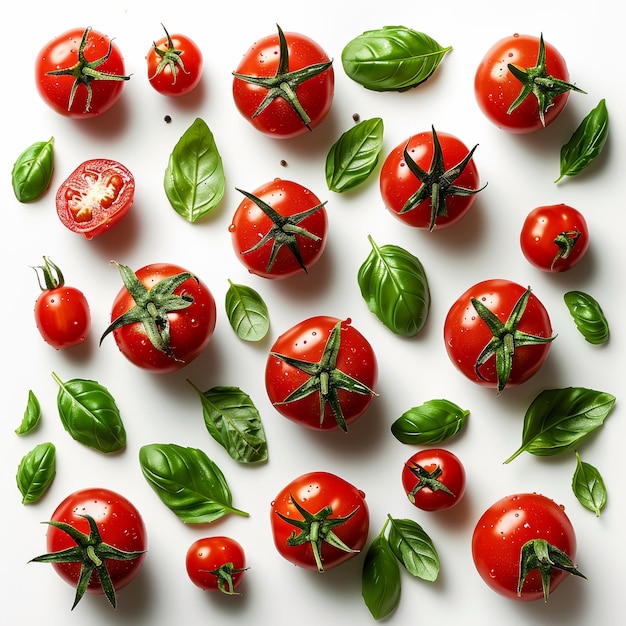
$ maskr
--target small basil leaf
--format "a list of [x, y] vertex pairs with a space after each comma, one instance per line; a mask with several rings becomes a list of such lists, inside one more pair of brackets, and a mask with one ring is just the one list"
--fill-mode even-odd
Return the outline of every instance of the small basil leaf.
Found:
[[427, 581], [435, 581], [439, 575], [440, 563], [437, 551], [430, 537], [417, 522], [410, 519], [396, 519], [389, 516], [390, 523], [389, 538], [389, 545], [397, 558], [412, 575]]
[[399, 604], [401, 592], [401, 581], [399, 564], [389, 545], [388, 541], [384, 534], [380, 534], [372, 542], [365, 555], [362, 572], [362, 596], [366, 605], [374, 619], [379, 620], [391, 614]]
[[189, 222], [194, 222], [214, 210], [223, 198], [225, 191], [225, 179], [222, 160], [216, 145], [213, 134], [205, 122], [200, 117], [196, 119], [178, 141], [170, 155], [164, 178], [164, 186], [167, 197], [173, 209]]
[[54, 137], [46, 142], [35, 142], [20, 154], [12, 169], [12, 185], [16, 198], [23, 203], [32, 202], [40, 198], [50, 185], [54, 169]]
[[39, 401], [32, 390], [29, 390], [26, 408], [20, 426], [13, 431], [19, 435], [23, 435], [32, 432], [39, 424], [41, 417], [41, 409]]
[[461, 409], [458, 405], [444, 399], [428, 401], [419, 406], [411, 408], [392, 423], [391, 430], [393, 435], [401, 442], [407, 444], [436, 444], [451, 438], [459, 432], [466, 422], [470, 411]]
[[24, 456], [19, 464], [16, 477], [17, 485], [22, 495], [22, 504], [28, 504], [38, 501], [45, 493], [55, 477], [56, 471], [56, 448], [52, 443], [48, 442], [39, 444]]
[[576, 456], [577, 463], [572, 482], [572, 489], [577, 499], [584, 507], [593, 512], [599, 517], [602, 509], [605, 506], [607, 498], [607, 491], [602, 477], [599, 471], [592, 464], [582, 461], [577, 451]]
[[564, 296], [564, 301], [574, 321], [576, 326], [587, 342], [598, 345], [608, 342], [610, 335], [610, 331], [608, 322], [599, 303], [590, 295], [581, 291], [568, 291]]
[[325, 169], [327, 186], [332, 191], [340, 193], [358, 186], [366, 180], [376, 167], [383, 144], [383, 136], [384, 126], [381, 118], [375, 118], [362, 121], [342, 134], [338, 140], [332, 146], [326, 158]]
[[270, 325], [269, 312], [266, 304], [258, 292], [251, 287], [241, 284], [236, 284], [229, 280], [229, 287], [225, 296], [225, 306], [227, 317], [231, 326], [239, 338], [246, 341], [260, 341], [267, 335]]

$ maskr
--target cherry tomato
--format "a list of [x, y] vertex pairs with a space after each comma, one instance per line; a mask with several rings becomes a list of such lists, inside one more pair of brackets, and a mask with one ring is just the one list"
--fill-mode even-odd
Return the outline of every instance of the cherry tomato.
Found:
[[121, 95], [124, 82], [131, 77], [124, 75], [124, 60], [117, 45], [110, 37], [89, 28], [74, 28], [54, 38], [44, 46], [37, 56], [35, 66], [35, 78], [38, 91], [45, 102], [58, 113], [73, 118], [90, 118], [106, 112], [115, 104]]
[[[551, 499], [536, 493], [522, 493], [502, 498], [489, 507], [478, 520], [472, 535], [472, 554], [477, 571], [488, 586], [504, 596], [515, 600], [529, 601], [546, 598], [570, 574], [583, 577], [574, 564], [577, 543], [574, 529], [562, 506], [558, 505]], [[547, 557], [552, 558], [552, 563], [542, 560]]]
[[274, 179], [250, 193], [239, 190], [246, 196], [236, 209], [229, 229], [234, 250], [245, 267], [253, 274], [270, 279], [283, 279], [308, 271], [320, 258], [326, 245], [328, 226], [328, 218], [324, 204], [310, 190], [295, 182], [281, 179]]
[[481, 61], [475, 74], [474, 89], [478, 105], [487, 118], [498, 127], [513, 133], [528, 133], [540, 130], [554, 121], [565, 107], [571, 90], [583, 93], [580, 89], [569, 83], [569, 73], [565, 60], [556, 48], [539, 37], [520, 34], [514, 34], [498, 41], [490, 48]]
[[418, 508], [427, 511], [437, 511], [449, 509], [457, 504], [462, 498], [465, 492], [466, 482], [466, 475], [464, 467], [459, 458], [448, 450], [436, 448], [421, 450], [413, 454], [404, 465], [401, 476], [403, 487], [410, 502]]
[[544, 306], [531, 291], [514, 282], [503, 279], [488, 279], [472, 286], [455, 301], [449, 310], [444, 323], [444, 339], [446, 350], [453, 364], [469, 379], [478, 384], [497, 388], [499, 393], [506, 386], [511, 387], [525, 382], [537, 372], [547, 357], [553, 339], [550, 319]]
[[170, 35], [164, 26], [165, 36], [154, 42], [146, 57], [148, 80], [152, 87], [162, 95], [174, 97], [185, 95], [189, 93], [198, 85], [202, 76], [203, 56], [199, 47], [192, 39], [182, 34], [176, 34]]
[[413, 135], [390, 152], [383, 163], [380, 175], [380, 190], [384, 204], [391, 214], [410, 226], [429, 229], [444, 228], [456, 223], [464, 216], [473, 204], [480, 185], [478, 170], [472, 157], [475, 147], [471, 151], [455, 136], [445, 133], [437, 133], [433, 128], [432, 132], [423, 132]]
[[377, 361], [373, 348], [361, 333], [352, 326], [350, 320], [342, 320], [329, 316], [315, 316], [302, 321], [279, 336], [272, 347], [266, 363], [265, 384], [270, 401], [283, 416], [307, 428], [326, 431], [341, 429], [346, 431], [348, 426], [364, 413], [374, 396], [378, 373]]
[[339, 476], [328, 472], [314, 471], [299, 476], [283, 487], [272, 502], [270, 518], [274, 543], [279, 553], [288, 561], [303, 568], [321, 572], [330, 570], [355, 557], [367, 542], [369, 528], [369, 510], [363, 492]]
[[[47, 540], [48, 554], [37, 557], [32, 561], [51, 563], [56, 571], [66, 582], [76, 587], [75, 607], [85, 593], [104, 594], [114, 607], [116, 606], [116, 592], [126, 586], [136, 577], [143, 563], [147, 546], [147, 535], [142, 517], [136, 507], [122, 495], [105, 488], [87, 488], [72, 493], [59, 504], [48, 523]], [[69, 550], [73, 551], [68, 554], [62, 553]]]
[[34, 314], [37, 327], [44, 341], [56, 349], [65, 349], [83, 343], [89, 333], [91, 321], [90, 310], [88, 302], [82, 291], [74, 287], [65, 285], [64, 277], [61, 271], [50, 259], [44, 257], [44, 266], [36, 266], [35, 270], [41, 270], [44, 278], [43, 285], [37, 274], [41, 292], [35, 303]]
[[549, 272], [561, 272], [571, 269], [581, 260], [588, 248], [589, 242], [589, 235], [587, 223], [584, 217], [577, 209], [565, 204], [555, 204], [557, 205], [540, 206], [532, 210], [527, 216], [522, 226], [520, 237], [520, 245], [525, 258], [538, 269]]
[[246, 560], [244, 550], [240, 543], [230, 537], [222, 536], [214, 536], [199, 539], [193, 542], [186, 553], [186, 568], [189, 578], [195, 585], [204, 590], [221, 592], [228, 595], [235, 595], [235, 591], [241, 583], [246, 569]]
[[167, 373], [180, 369], [198, 357], [208, 344], [214, 332], [216, 321], [216, 305], [213, 295], [203, 281], [180, 266], [166, 263], [156, 263], [145, 266], [134, 272], [128, 267], [118, 264], [124, 284], [115, 298], [111, 313], [111, 323], [102, 336], [101, 341], [112, 332], [119, 349], [126, 358], [139, 367], [155, 373]]
[[131, 172], [119, 162], [109, 159], [93, 159], [84, 162], [75, 169], [59, 187], [56, 196], [56, 205], [57, 213], [63, 225], [73, 232], [81, 234], [87, 239], [91, 239], [107, 231], [120, 221], [133, 205], [135, 190], [135, 179]]
[[254, 43], [244, 55], [234, 74], [232, 89], [235, 104], [240, 113], [260, 132], [276, 138], [291, 138], [305, 133], [317, 127], [325, 118], [330, 110], [334, 94], [334, 72], [331, 61], [325, 51], [314, 41], [305, 35], [290, 32], [284, 33], [278, 26], [278, 33], [264, 37]]

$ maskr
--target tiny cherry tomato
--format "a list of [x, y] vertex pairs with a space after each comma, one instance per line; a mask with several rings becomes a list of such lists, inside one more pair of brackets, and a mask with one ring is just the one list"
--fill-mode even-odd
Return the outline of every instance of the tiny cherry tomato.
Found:
[[193, 542], [186, 553], [186, 570], [191, 581], [201, 589], [209, 591], [217, 591], [229, 595], [237, 595], [235, 591], [241, 583], [246, 569], [246, 561], [244, 549], [238, 541], [226, 536], [213, 536], [199, 539]]
[[412, 455], [403, 466], [401, 477], [403, 487], [409, 500], [415, 507], [427, 511], [437, 511], [449, 509], [456, 505], [462, 498], [465, 492], [466, 482], [466, 474], [463, 464], [456, 455], [445, 449], [436, 448], [421, 450]]
[[532, 210], [525, 219], [520, 234], [520, 244], [523, 255], [534, 267], [547, 272], [562, 272], [570, 269], [579, 263], [589, 246], [589, 233], [587, 223], [583, 215], [577, 209], [565, 204], [540, 206]]

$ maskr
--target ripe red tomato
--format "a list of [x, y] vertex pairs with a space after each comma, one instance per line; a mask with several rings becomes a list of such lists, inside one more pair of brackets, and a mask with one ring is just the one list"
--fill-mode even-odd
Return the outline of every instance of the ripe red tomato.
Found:
[[41, 291], [35, 303], [34, 314], [37, 327], [43, 339], [50, 345], [56, 349], [65, 349], [83, 343], [89, 333], [91, 321], [90, 310], [87, 300], [82, 291], [74, 287], [65, 285], [64, 277], [60, 269], [49, 259], [44, 256], [44, 265], [34, 268], [42, 271], [44, 283], [38, 278]]
[[413, 135], [390, 152], [383, 163], [380, 175], [380, 190], [384, 204], [391, 214], [410, 226], [430, 229], [447, 227], [457, 222], [465, 215], [474, 202], [476, 194], [481, 190], [478, 171], [472, 156], [476, 146], [471, 151], [455, 136], [445, 133], [437, 133], [433, 128], [432, 132], [423, 132]]
[[199, 539], [193, 542], [186, 553], [186, 570], [191, 581], [202, 590], [217, 591], [230, 595], [235, 595], [235, 591], [241, 583], [246, 569], [246, 560], [244, 550], [240, 543], [230, 537], [222, 536], [214, 536]]
[[364, 413], [374, 396], [378, 373], [377, 359], [372, 347], [362, 334], [351, 325], [351, 320], [342, 320], [328, 316], [315, 316], [302, 321], [279, 336], [272, 347], [266, 363], [265, 384], [270, 401], [283, 416], [307, 428], [326, 431], [341, 429], [346, 431], [348, 426]]
[[369, 510], [363, 492], [339, 476], [328, 472], [315, 471], [299, 476], [283, 487], [271, 504], [270, 519], [274, 543], [278, 551], [285, 559], [302, 568], [322, 572], [338, 566], [356, 556], [366, 543], [369, 530]]
[[165, 36], [154, 42], [146, 57], [148, 80], [152, 87], [162, 95], [174, 97], [180, 96], [190, 93], [198, 84], [202, 78], [203, 56], [199, 47], [192, 39], [182, 34], [176, 34], [170, 35], [164, 26]]
[[457, 456], [448, 450], [437, 448], [421, 450], [413, 454], [404, 465], [401, 476], [403, 487], [410, 502], [418, 508], [427, 511], [437, 511], [449, 509], [457, 504], [462, 498], [465, 492], [466, 482], [466, 474], [463, 464]]
[[124, 82], [131, 77], [124, 75], [124, 63], [122, 55], [116, 43], [106, 35], [89, 28], [74, 28], [54, 38], [43, 47], [37, 56], [35, 64], [35, 78], [38, 91], [45, 102], [60, 114], [73, 118], [90, 118], [104, 113], [114, 105], [121, 95]]
[[503, 279], [488, 279], [472, 286], [455, 301], [449, 310], [444, 323], [444, 342], [449, 357], [456, 367], [469, 379], [481, 385], [497, 387], [499, 393], [506, 386], [514, 386], [525, 382], [537, 372], [547, 357], [553, 337], [549, 316], [544, 306], [531, 291], [514, 282]]
[[112, 159], [93, 159], [84, 162], [75, 169], [59, 187], [56, 196], [56, 209], [61, 222], [71, 231], [82, 235], [87, 239], [91, 239], [109, 230], [127, 214], [134, 202], [135, 184], [134, 176], [124, 165]]
[[259, 187], [252, 193], [241, 191], [246, 197], [237, 208], [229, 228], [234, 249], [243, 265], [253, 274], [270, 279], [284, 279], [309, 270], [320, 258], [326, 245], [328, 226], [327, 213], [323, 203], [310, 190], [295, 182], [278, 178]]
[[142, 267], [136, 273], [126, 266], [118, 265], [124, 284], [114, 300], [111, 313], [111, 324], [103, 334], [101, 340], [111, 331], [119, 348], [126, 358], [139, 367], [157, 373], [167, 373], [180, 369], [198, 357], [208, 344], [214, 332], [216, 321], [216, 305], [213, 295], [203, 281], [178, 265], [163, 263], [156, 263]]
[[514, 34], [498, 41], [490, 48], [481, 61], [475, 74], [474, 89], [478, 105], [487, 118], [498, 127], [514, 133], [528, 133], [540, 130], [554, 121], [565, 107], [571, 90], [584, 93], [580, 89], [569, 83], [569, 73], [565, 60], [556, 48], [539, 37], [520, 34]]
[[284, 33], [278, 26], [278, 33], [264, 37], [254, 43], [244, 55], [235, 72], [232, 87], [234, 102], [240, 113], [260, 132], [276, 138], [290, 138], [306, 133], [319, 125], [327, 115], [331, 107], [334, 94], [334, 73], [332, 62], [324, 50], [314, 41], [305, 35], [290, 32]]
[[[488, 586], [502, 595], [515, 600], [530, 601], [547, 597], [570, 574], [584, 577], [572, 562], [576, 555], [576, 538], [574, 529], [562, 506], [558, 505], [551, 499], [536, 493], [523, 493], [502, 498], [489, 507], [478, 520], [472, 536], [472, 554], [477, 571]], [[552, 559], [552, 563], [543, 561], [546, 555]], [[546, 578], [542, 582], [542, 572]]]
[[557, 205], [540, 206], [532, 210], [527, 216], [522, 226], [520, 237], [520, 245], [525, 258], [538, 269], [549, 272], [561, 272], [571, 269], [581, 260], [589, 246], [589, 235], [587, 223], [583, 215], [577, 209], [565, 204], [555, 204]]
[[[37, 557], [32, 561], [51, 563], [56, 571], [66, 582], [76, 587], [75, 606], [85, 593], [104, 594], [115, 608], [116, 604], [115, 592], [123, 588], [135, 578], [143, 563], [147, 546], [147, 537], [143, 519], [136, 507], [122, 495], [105, 488], [87, 488], [72, 493], [61, 502], [52, 515], [47, 532], [47, 554]], [[70, 549], [70, 554], [62, 554]]]

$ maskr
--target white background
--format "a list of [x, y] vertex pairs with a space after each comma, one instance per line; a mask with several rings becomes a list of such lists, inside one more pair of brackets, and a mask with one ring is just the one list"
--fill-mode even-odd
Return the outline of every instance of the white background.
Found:
[[[431, 536], [441, 556], [441, 576], [433, 585], [403, 574], [401, 603], [388, 623], [493, 624], [619, 624], [623, 614], [620, 563], [624, 556], [623, 441], [624, 299], [624, 83], [620, 68], [624, 31], [607, 0], [577, 13], [570, 2], [549, 2], [535, 9], [495, 5], [488, 1], [361, 3], [226, 2], [217, 9], [154, 0], [150, 3], [110, 0], [105, 3], [40, 3], [16, 2], [4, 9], [2, 127], [0, 162], [3, 363], [0, 461], [3, 582], [0, 591], [3, 624], [131, 623], [144, 625], [234, 623], [367, 624], [373, 621], [361, 598], [360, 579], [363, 555], [322, 575], [294, 568], [275, 552], [269, 526], [269, 502], [288, 481], [309, 470], [331, 470], [365, 490], [371, 513], [370, 541], [379, 532], [387, 514], [416, 519]], [[474, 156], [486, 187], [465, 219], [453, 228], [429, 234], [406, 227], [383, 209], [375, 176], [355, 192], [334, 195], [325, 186], [324, 160], [330, 145], [351, 125], [354, 112], [364, 119], [381, 115], [385, 125], [385, 153], [412, 134], [432, 127], [455, 134], [469, 146], [480, 144]], [[266, 356], [273, 340], [288, 327], [315, 313], [350, 318], [376, 349], [380, 365], [379, 396], [347, 433], [311, 433], [282, 418], [267, 401], [262, 377]], [[121, 280], [111, 258], [136, 268], [157, 260], [179, 263], [202, 277], [216, 296], [219, 317], [213, 341], [197, 361], [174, 375], [158, 376], [140, 371], [123, 358], [110, 338], [97, 347]], [[466, 380], [449, 362], [442, 341], [443, 318], [454, 299], [472, 283], [497, 276], [530, 285], [548, 309], [558, 336], [543, 370], [526, 384], [497, 395]], [[578, 533], [578, 564], [589, 580], [569, 578], [545, 604], [510, 602], [488, 589], [474, 569], [470, 551], [471, 532], [482, 511], [501, 496], [524, 491], [539, 491], [563, 504]], [[116, 616], [101, 596], [88, 596], [70, 613], [73, 591], [49, 566], [27, 562], [45, 550], [45, 521], [66, 494], [89, 485], [113, 488], [130, 498], [143, 513], [149, 535], [149, 552], [139, 577], [119, 594]], [[310, 135], [286, 143], [261, 136], [236, 112], [231, 95], [231, 73], [253, 40], [274, 32], [277, 24], [316, 39], [335, 60], [336, 88], [331, 117]], [[324, 257], [305, 277], [273, 283], [248, 275], [232, 251], [227, 227], [241, 197], [234, 187], [250, 190], [275, 177], [292, 178], [328, 201], [330, 235]], [[473, 96], [473, 73], [482, 56], [495, 41], [516, 31], [543, 36], [566, 56], [572, 80], [589, 93], [572, 95], [565, 111], [555, 124], [533, 136], [512, 136], [492, 126], [479, 111]], [[38, 98], [32, 69], [36, 53], [51, 38], [72, 27], [91, 26], [116, 38], [132, 77], [115, 109], [98, 120], [76, 122], [57, 115]], [[604, 426], [580, 448], [580, 455], [603, 473], [610, 499], [599, 520], [576, 501], [570, 486], [575, 463], [573, 455], [543, 459], [524, 454], [507, 466], [502, 462], [520, 445], [523, 413], [542, 388], [582, 386], [617, 394], [618, 403]], [[402, 464], [415, 450], [394, 440], [389, 426], [404, 410], [435, 398], [446, 398], [472, 411], [465, 431], [447, 444], [465, 463], [469, 482], [466, 496], [456, 509], [437, 515], [418, 511], [406, 499], [399, 480]], [[232, 489], [234, 505], [251, 513], [248, 519], [231, 516], [209, 526], [187, 527], [161, 503], [140, 474], [138, 448], [153, 441], [201, 447], [221, 467]], [[414, 28], [453, 48], [433, 78], [418, 88], [402, 94], [369, 92], [346, 77], [339, 61], [344, 44], [363, 31], [397, 23]], [[365, 307], [355, 277], [369, 250], [368, 233], [379, 243], [402, 245], [421, 258], [433, 293], [429, 321], [419, 337], [407, 340], [389, 333]], [[136, 203], [128, 217], [108, 234], [89, 242], [63, 228], [54, 211], [54, 189], [81, 161], [105, 156], [124, 162], [137, 178]], [[227, 192], [219, 208], [204, 221], [189, 225], [170, 208], [161, 184], [171, 147], [198, 115], [211, 127], [225, 165]], [[72, 441], [58, 419], [53, 371], [62, 378], [91, 377], [107, 387], [117, 400], [128, 434], [127, 450], [110, 458]], [[205, 430], [199, 401], [186, 379], [205, 389], [215, 385], [237, 385], [249, 393], [262, 414], [269, 444], [269, 463], [243, 468], [230, 459]], [[561, 202], [573, 205], [586, 215], [591, 233], [591, 247], [580, 266], [562, 275], [543, 274], [530, 266], [519, 251], [518, 235], [524, 217], [534, 206]], [[93, 332], [85, 346], [56, 353], [40, 339], [31, 314], [39, 289], [32, 269], [45, 253], [61, 266], [68, 283], [82, 288], [92, 306]], [[147, 81], [144, 58], [152, 41], [162, 35], [161, 22], [172, 32], [184, 32], [198, 42], [205, 55], [204, 79], [196, 92], [181, 101], [168, 100], [152, 90]], [[250, 567], [238, 598], [203, 593], [188, 581], [183, 558], [193, 539], [212, 534], [228, 534], [244, 544]], [[602, 157], [579, 177], [556, 184], [560, 147], [600, 99], [605, 97], [611, 118], [610, 138]], [[256, 346], [238, 340], [228, 325], [223, 306], [228, 278], [257, 288], [270, 308], [272, 327], [267, 340]], [[24, 147], [55, 136], [55, 172], [50, 191], [37, 203], [23, 206], [14, 199], [9, 177], [13, 163]], [[14, 479], [21, 456], [42, 440], [57, 445], [57, 477], [41, 502], [23, 507]], [[598, 348], [583, 341], [561, 298], [568, 289], [588, 291], [601, 303], [612, 329], [610, 344]], [[15, 436], [31, 388], [44, 409], [40, 429], [25, 437]]]

